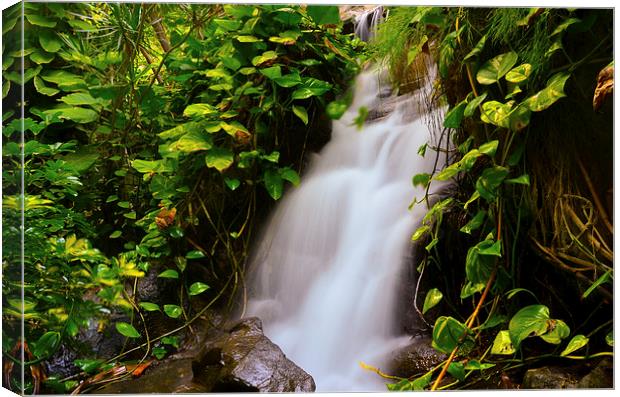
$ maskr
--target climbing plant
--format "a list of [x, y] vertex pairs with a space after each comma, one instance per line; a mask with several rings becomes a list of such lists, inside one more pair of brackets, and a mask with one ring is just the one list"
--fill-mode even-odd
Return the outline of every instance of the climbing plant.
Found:
[[[541, 302], [537, 293], [525, 287], [524, 278], [537, 270], [521, 252], [526, 248], [539, 253], [539, 262], [547, 261], [564, 272], [564, 277], [577, 277], [579, 299], [590, 299], [595, 290], [604, 305], [610, 295], [606, 286], [613, 278], [611, 244], [612, 231], [605, 208], [580, 160], [566, 160], [563, 150], [579, 152], [579, 148], [570, 148], [578, 139], [567, 139], [570, 144], [558, 145], [553, 134], [579, 134], [595, 127], [587, 124], [580, 132], [561, 130], [571, 122], [553, 120], [560, 115], [553, 111], [563, 105], [562, 112], [575, 111], [593, 121], [610, 90], [597, 89], [594, 72], [604, 76], [613, 65], [609, 32], [602, 27], [611, 22], [607, 11], [544, 9], [505, 9], [483, 10], [458, 8], [414, 7], [394, 9], [392, 16], [379, 31], [374, 53], [388, 57], [396, 84], [406, 85], [408, 71], [421, 50], [434, 54], [438, 67], [440, 91], [450, 106], [443, 119], [444, 134], [449, 134], [455, 144], [453, 162], [434, 175], [418, 174], [413, 177], [413, 184], [427, 187], [437, 181], [452, 181], [460, 187], [459, 195], [434, 201], [412, 238], [417, 243], [424, 241], [428, 255], [421, 265], [421, 270], [430, 263], [442, 263], [442, 268], [461, 265], [461, 289], [456, 298], [466, 307], [470, 301], [473, 311], [461, 318], [461, 312], [437, 316], [432, 329], [432, 345], [438, 351], [448, 355], [445, 361], [428, 372], [387, 385], [390, 390], [438, 389], [467, 386], [481, 377], [518, 367], [525, 362], [543, 358], [582, 359], [610, 355], [613, 342], [611, 319], [607, 318], [602, 324], [588, 324], [589, 316], [574, 330]], [[443, 264], [440, 237], [446, 233], [446, 219], [451, 213], [466, 221], [457, 226], [469, 245], [461, 263]], [[428, 315], [449, 293], [434, 287], [426, 293], [421, 315]], [[560, 177], [550, 175], [536, 163], [559, 160]], [[585, 188], [571, 181], [559, 180], [575, 169], [585, 181]], [[544, 201], [557, 196], [558, 205], [548, 212], [549, 203], [539, 204], [541, 194]], [[567, 240], [565, 245], [556, 248], [544, 245], [539, 239], [550, 242], [549, 233], [554, 234], [552, 245]], [[579, 41], [585, 34], [596, 44], [589, 46]], [[548, 343], [548, 348], [531, 343], [533, 337]], [[403, 44], [394, 49], [384, 47], [395, 40]], [[424, 205], [430, 201], [426, 197], [416, 205]], [[453, 379], [445, 383], [446, 373]], [[605, 133], [612, 133], [607, 123]]]
[[[124, 376], [143, 369], [147, 359], [161, 359], [179, 347], [180, 332], [214, 304], [230, 309], [244, 285], [243, 276], [250, 236], [264, 200], [279, 200], [287, 186], [299, 185], [306, 147], [319, 146], [330, 132], [320, 116], [327, 107], [335, 119], [347, 108], [346, 87], [358, 69], [357, 55], [364, 44], [343, 32], [337, 7], [261, 5], [54, 3], [23, 3], [3, 11], [3, 258], [3, 355], [11, 364], [4, 369], [11, 389], [24, 393], [85, 391], [114, 374]], [[126, 339], [117, 357], [98, 357], [92, 352], [79, 351], [73, 364], [82, 371], [77, 377], [63, 378], [47, 373], [45, 365], [62, 347], [73, 348], [81, 332], [94, 326], [100, 330]], [[140, 287], [148, 277], [173, 286], [176, 293], [159, 303], [140, 298]], [[153, 335], [152, 323], [166, 319], [170, 325], [164, 334]], [[119, 365], [124, 359], [137, 360], [138, 365]], [[25, 369], [26, 384], [20, 384], [22, 363]]]

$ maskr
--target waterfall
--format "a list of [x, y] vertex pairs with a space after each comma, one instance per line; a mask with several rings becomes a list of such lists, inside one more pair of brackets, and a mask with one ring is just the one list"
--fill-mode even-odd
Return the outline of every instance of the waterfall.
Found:
[[[428, 101], [432, 78], [428, 77], [422, 88], [407, 96], [387, 95], [384, 72], [377, 69], [362, 72], [356, 80], [353, 103], [340, 120], [334, 121], [331, 141], [312, 159], [299, 187], [290, 189], [278, 204], [262, 235], [251, 259], [250, 286], [251, 296], [246, 314], [262, 318], [266, 335], [279, 345], [288, 357], [314, 377], [318, 391], [362, 391], [385, 390], [384, 379], [358, 366], [360, 361], [379, 367], [385, 365], [386, 355], [404, 341], [397, 325], [397, 292], [405, 264], [412, 261], [411, 236], [427, 209], [423, 204], [407, 209], [414, 198], [424, 198], [424, 189], [411, 184], [413, 174], [433, 171], [435, 156], [430, 143], [425, 158], [417, 154], [419, 146], [437, 139], [423, 116], [442, 111], [429, 109]], [[360, 131], [352, 122], [363, 105], [371, 114], [387, 116], [367, 122]]]
[[376, 32], [376, 28], [383, 19], [384, 10], [383, 6], [378, 6], [373, 9], [362, 13], [356, 16], [355, 21], [355, 35], [362, 40], [367, 42], [371, 40], [374, 36]]

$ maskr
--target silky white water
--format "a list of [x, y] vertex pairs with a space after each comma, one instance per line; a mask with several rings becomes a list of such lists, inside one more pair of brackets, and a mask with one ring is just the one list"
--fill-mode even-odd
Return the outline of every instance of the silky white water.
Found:
[[[412, 259], [411, 235], [427, 209], [423, 204], [408, 208], [414, 197], [424, 198], [424, 188], [412, 186], [412, 175], [433, 171], [436, 153], [429, 148], [424, 158], [417, 153], [419, 147], [427, 142], [436, 142], [427, 124], [429, 108], [426, 102], [430, 81], [413, 96], [380, 98], [385, 90], [376, 71], [365, 71], [356, 79], [353, 103], [341, 120], [334, 122], [331, 141], [312, 160], [299, 187], [289, 189], [277, 206], [255, 250], [251, 265], [250, 289], [251, 294], [246, 315], [261, 317], [266, 334], [289, 358], [313, 377], [319, 391], [386, 391], [384, 379], [360, 367], [359, 361], [381, 368], [386, 365], [387, 354], [408, 338], [399, 333], [396, 316], [397, 290], [404, 264]], [[396, 108], [387, 117], [368, 123], [359, 131], [352, 123], [362, 105], [370, 110], [385, 108], [396, 102]]]

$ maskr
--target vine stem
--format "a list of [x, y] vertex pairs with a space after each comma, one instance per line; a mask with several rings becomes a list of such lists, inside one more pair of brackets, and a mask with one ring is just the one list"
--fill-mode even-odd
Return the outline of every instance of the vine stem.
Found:
[[[495, 266], [488, 280], [484, 290], [477, 305], [469, 319], [465, 325], [466, 328], [459, 341], [451, 353], [431, 388], [431, 392], [437, 390], [438, 386], [445, 375], [450, 365], [454, 359], [458, 350], [461, 341], [462, 341], [473, 324], [479, 313], [495, 279], [497, 271], [497, 266]], [[497, 241], [501, 240], [501, 233], [502, 221], [501, 210], [499, 211], [497, 233], [498, 234]], [[501, 204], [497, 206], [501, 209]]]
[[[480, 310], [492, 285], [495, 278], [496, 272], [496, 267], [492, 273], [488, 280], [482, 295], [476, 307], [469, 320], [466, 324], [466, 328], [465, 333], [462, 335], [461, 340], [466, 335], [467, 331], [471, 326], [477, 317]], [[457, 345], [452, 351], [450, 355], [440, 373], [432, 386], [431, 391], [435, 391], [444, 377], [458, 350], [459, 346]]]

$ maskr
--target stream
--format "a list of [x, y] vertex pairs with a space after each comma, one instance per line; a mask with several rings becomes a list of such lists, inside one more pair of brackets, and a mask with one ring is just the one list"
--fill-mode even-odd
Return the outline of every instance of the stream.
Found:
[[[360, 367], [360, 361], [382, 369], [389, 357], [389, 353], [410, 339], [398, 329], [397, 292], [406, 264], [413, 261], [411, 235], [426, 212], [426, 205], [420, 204], [408, 209], [414, 197], [424, 198], [424, 188], [412, 186], [412, 175], [433, 171], [436, 154], [430, 147], [436, 139], [429, 125], [438, 109], [430, 109], [429, 98], [432, 85], [433, 65], [427, 64], [432, 71], [421, 79], [421, 87], [411, 95], [397, 96], [392, 93], [384, 71], [379, 68], [363, 71], [355, 82], [353, 103], [340, 120], [334, 121], [331, 140], [320, 153], [314, 155], [299, 187], [288, 191], [273, 213], [256, 247], [251, 261], [250, 288], [252, 292], [246, 315], [257, 316], [263, 320], [266, 335], [278, 345], [288, 357], [314, 377], [318, 391], [384, 391], [385, 383], [381, 377]], [[367, 121], [360, 130], [353, 122], [361, 107], [366, 107], [376, 119]], [[418, 147], [430, 141], [425, 158], [417, 154]], [[437, 163], [440, 168], [444, 162], [441, 157]], [[407, 301], [413, 303], [413, 297], [406, 297]]]

